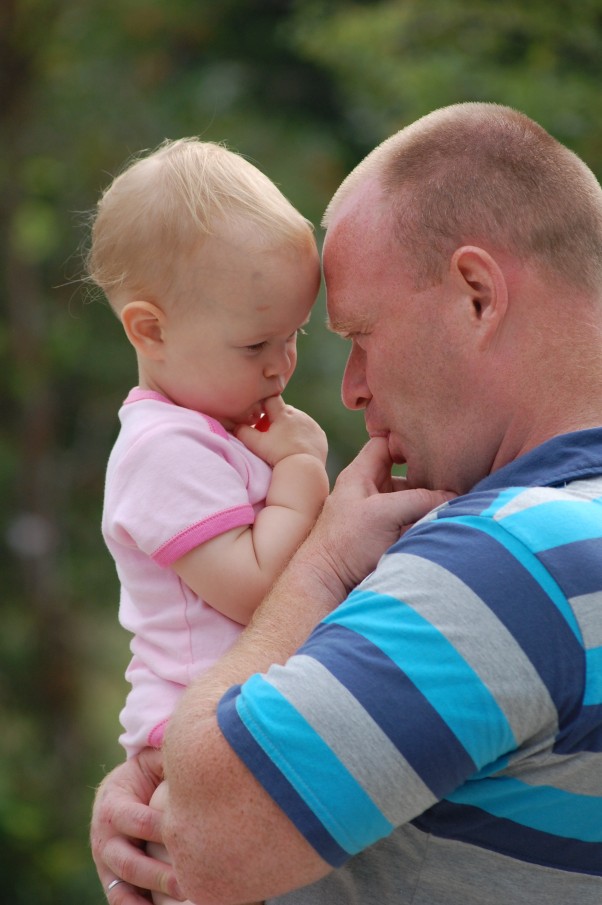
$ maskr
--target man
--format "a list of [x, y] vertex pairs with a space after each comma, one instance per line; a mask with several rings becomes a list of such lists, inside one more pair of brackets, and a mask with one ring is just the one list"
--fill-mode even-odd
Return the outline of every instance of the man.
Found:
[[[342, 389], [346, 406], [364, 409], [370, 442], [339, 480], [314, 530], [276, 585], [240, 642], [211, 675], [188, 692], [169, 729], [164, 755], [170, 798], [164, 825], [144, 806], [161, 775], [161, 757], [153, 754], [117, 769], [100, 788], [93, 823], [93, 850], [112, 905], [141, 903], [132, 885], [179, 891], [168, 870], [142, 855], [127, 837], [166, 840], [183, 893], [200, 905], [276, 897], [279, 903], [470, 905], [600, 903], [602, 893], [602, 190], [586, 166], [528, 118], [494, 104], [464, 104], [434, 112], [376, 148], [343, 183], [327, 210], [324, 261], [330, 326], [352, 343]], [[390, 462], [406, 462], [408, 490], [391, 493]], [[399, 538], [402, 528], [443, 497], [436, 488], [455, 496]]]

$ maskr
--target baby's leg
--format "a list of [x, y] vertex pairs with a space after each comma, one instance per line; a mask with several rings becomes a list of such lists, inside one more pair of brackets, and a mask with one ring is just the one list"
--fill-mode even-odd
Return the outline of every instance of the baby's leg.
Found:
[[[167, 784], [164, 782], [157, 787], [150, 802], [150, 806], [161, 811], [165, 810], [167, 791]], [[146, 849], [148, 854], [157, 859], [167, 863], [171, 863], [166, 848], [158, 843], [147, 843]], [[154, 905], [195, 905], [188, 900], [184, 904], [160, 892], [152, 892]], [[263, 901], [247, 904], [250, 905], [264, 905]]]

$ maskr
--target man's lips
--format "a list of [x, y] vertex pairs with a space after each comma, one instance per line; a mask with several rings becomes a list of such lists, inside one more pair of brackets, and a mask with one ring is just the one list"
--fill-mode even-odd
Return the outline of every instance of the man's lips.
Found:
[[380, 437], [387, 438], [389, 435], [389, 431], [384, 430], [368, 429], [368, 433], [371, 438]]
[[388, 441], [389, 455], [394, 463], [400, 465], [406, 464], [406, 458], [398, 451], [392, 450], [391, 435], [390, 430], [367, 427], [367, 431], [371, 439], [372, 438], [383, 438]]

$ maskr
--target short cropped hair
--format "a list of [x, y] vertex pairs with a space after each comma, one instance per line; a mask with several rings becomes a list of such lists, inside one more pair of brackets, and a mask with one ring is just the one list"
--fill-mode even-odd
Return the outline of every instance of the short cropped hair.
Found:
[[251, 239], [261, 247], [306, 246], [314, 241], [312, 224], [296, 210], [271, 180], [243, 157], [220, 144], [188, 137], [174, 141], [166, 141], [146, 156], [139, 156], [110, 184], [101, 197], [93, 220], [91, 242], [86, 264], [89, 277], [103, 290], [113, 307], [119, 308], [124, 302], [138, 297], [154, 301], [165, 301], [177, 296], [186, 279], [180, 272], [186, 269], [186, 256], [198, 248], [203, 239], [211, 235], [223, 237], [245, 225], [252, 226]]
[[453, 251], [462, 244], [482, 244], [510, 252], [522, 260], [534, 261], [570, 284], [598, 293], [602, 287], [602, 190], [593, 173], [580, 158], [523, 113], [495, 104], [470, 102], [436, 110], [386, 140], [365, 158], [342, 184], [329, 205], [323, 222], [327, 225], [337, 207], [365, 178], [374, 177], [383, 189], [383, 203], [393, 211], [395, 238], [414, 256], [417, 283], [438, 282]]

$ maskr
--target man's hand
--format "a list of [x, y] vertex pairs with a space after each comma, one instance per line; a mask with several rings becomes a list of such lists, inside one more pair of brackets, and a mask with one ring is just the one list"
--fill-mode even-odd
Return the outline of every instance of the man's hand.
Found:
[[[91, 848], [99, 877], [111, 905], [147, 905], [150, 897], [146, 890], [159, 890], [177, 899], [182, 899], [172, 867], [147, 856], [144, 851], [144, 841], [161, 842], [161, 813], [147, 806], [152, 794], [163, 777], [161, 752], [151, 749], [146, 749], [137, 756], [118, 766], [103, 780], [97, 792], [91, 823]], [[107, 889], [117, 879], [124, 881]]]
[[321, 575], [322, 582], [329, 588], [334, 599], [339, 602], [375, 568], [379, 559], [411, 525], [437, 506], [454, 497], [453, 493], [420, 489], [405, 489], [404, 479], [391, 475], [392, 464], [385, 438], [372, 438], [348, 467], [339, 475], [332, 493], [325, 503], [321, 514], [311, 534], [296, 556], [308, 567]]
[[269, 422], [269, 429], [262, 430], [246, 425], [239, 425], [234, 432], [236, 437], [254, 453], [273, 467], [284, 458], [297, 454], [307, 454], [318, 458], [321, 463], [325, 464], [328, 448], [326, 434], [313, 418], [304, 412], [284, 403], [280, 395], [265, 400], [265, 414]]

